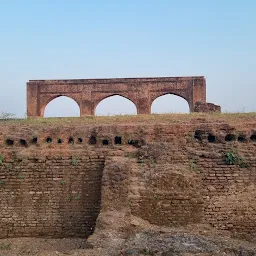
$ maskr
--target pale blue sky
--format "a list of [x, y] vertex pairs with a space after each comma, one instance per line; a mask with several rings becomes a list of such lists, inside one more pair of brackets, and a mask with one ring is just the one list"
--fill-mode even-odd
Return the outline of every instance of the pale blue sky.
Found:
[[[14, 113], [18, 116], [23, 116], [26, 111], [26, 82], [30, 79], [57, 79], [90, 78], [180, 76], [195, 76], [204, 75], [207, 80], [207, 100], [221, 105], [224, 111], [256, 111], [256, 75], [256, 0], [128, 0], [89, 1], [83, 0], [0, 0], [0, 110]], [[168, 101], [159, 102], [158, 109], [163, 112], [170, 111], [181, 104]], [[104, 107], [105, 114], [111, 112], [111, 108], [116, 110], [116, 101], [110, 101]], [[60, 107], [64, 107], [65, 103], [56, 103], [52, 113]], [[181, 110], [187, 107], [186, 102], [180, 105]]]

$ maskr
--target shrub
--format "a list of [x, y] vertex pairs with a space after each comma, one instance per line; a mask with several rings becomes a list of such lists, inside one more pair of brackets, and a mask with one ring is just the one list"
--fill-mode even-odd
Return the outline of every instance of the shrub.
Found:
[[228, 151], [230, 152], [225, 153], [225, 162], [230, 165], [236, 165], [242, 168], [248, 168], [249, 166], [249, 165], [245, 160], [244, 158], [239, 155], [239, 154], [232, 151]]

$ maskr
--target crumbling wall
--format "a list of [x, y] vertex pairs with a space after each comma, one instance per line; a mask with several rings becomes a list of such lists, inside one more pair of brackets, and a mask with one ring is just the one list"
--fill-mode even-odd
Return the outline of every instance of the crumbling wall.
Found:
[[96, 233], [105, 239], [117, 237], [121, 240], [136, 229], [135, 218], [160, 226], [181, 226], [198, 223], [208, 224], [218, 229], [231, 231], [238, 234], [254, 236], [256, 219], [255, 189], [256, 177], [256, 123], [254, 118], [245, 121], [220, 120], [215, 121], [191, 118], [187, 121], [172, 121], [132, 123], [90, 124], [82, 120], [73, 122], [63, 121], [61, 127], [58, 122], [46, 124], [39, 121], [19, 122], [5, 122], [1, 123], [0, 142], [0, 193], [1, 219], [0, 230], [1, 238], [23, 236], [69, 237], [73, 236], [86, 237], [93, 233], [97, 218]]
[[195, 103], [194, 111], [197, 112], [215, 112], [220, 113], [221, 111], [221, 107], [218, 105], [216, 105], [212, 103], [207, 103], [198, 101], [198, 102]]

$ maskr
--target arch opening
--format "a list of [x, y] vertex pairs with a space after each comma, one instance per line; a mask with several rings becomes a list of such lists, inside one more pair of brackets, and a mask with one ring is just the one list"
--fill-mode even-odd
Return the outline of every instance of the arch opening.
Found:
[[216, 141], [216, 136], [212, 134], [209, 134], [208, 137], [208, 141], [211, 143], [215, 143]]
[[97, 106], [95, 110], [95, 114], [98, 116], [103, 116], [122, 115], [136, 115], [137, 113], [137, 109], [135, 104], [130, 100], [122, 96], [118, 95], [114, 95], [106, 98], [101, 101], [100, 102]]
[[46, 106], [44, 110], [44, 117], [79, 117], [80, 115], [80, 108], [77, 102], [71, 98], [66, 96], [58, 96], [49, 102]]
[[254, 135], [251, 135], [250, 139], [252, 140], [250, 141], [256, 142], [256, 134], [252, 134]]
[[102, 142], [103, 145], [109, 145], [109, 141], [106, 139], [105, 138]]
[[236, 140], [236, 136], [233, 134], [228, 134], [227, 136], [226, 134], [225, 141], [230, 142], [235, 141]]
[[38, 138], [37, 137], [33, 137], [31, 141], [32, 144], [37, 144], [38, 140]]
[[97, 143], [97, 137], [95, 135], [91, 135], [91, 137], [89, 139], [89, 144], [92, 145], [96, 145]]
[[246, 136], [244, 135], [239, 135], [237, 139], [239, 142], [246, 142], [247, 140]]
[[14, 143], [14, 141], [10, 139], [8, 139], [7, 138], [6, 143], [8, 146], [12, 146]]
[[168, 93], [168, 94], [163, 95], [156, 98], [153, 102], [151, 106], [151, 113], [153, 114], [157, 114], [176, 113], [190, 113], [190, 110], [188, 102], [183, 98], [180, 96]]

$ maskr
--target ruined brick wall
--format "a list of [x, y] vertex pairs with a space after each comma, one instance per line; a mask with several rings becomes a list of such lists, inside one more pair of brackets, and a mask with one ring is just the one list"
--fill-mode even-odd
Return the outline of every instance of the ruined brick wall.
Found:
[[[202, 192], [204, 204], [204, 221], [219, 229], [235, 231], [235, 232], [242, 233], [246, 236], [250, 235], [255, 236], [256, 224], [256, 204], [254, 200], [256, 193], [255, 187], [256, 181], [256, 143], [252, 141], [243, 141], [244, 136], [242, 132], [235, 137], [242, 141], [233, 141], [213, 143], [210, 147], [199, 143], [193, 147], [193, 158], [196, 165], [197, 171], [200, 175], [202, 182]], [[236, 163], [229, 165], [223, 160], [223, 154], [229, 154], [241, 159]], [[255, 136], [251, 137], [254, 141]], [[250, 138], [250, 132], [247, 137]]]
[[[66, 96], [72, 98], [78, 105], [80, 109], [80, 115], [83, 116], [94, 115], [97, 105], [106, 98], [114, 95], [118, 95], [124, 97], [133, 102], [136, 107], [138, 114], [151, 114], [151, 105], [155, 99], [166, 94], [173, 94], [184, 98], [188, 103], [191, 112], [195, 112], [195, 102], [202, 102], [202, 104], [206, 102], [206, 79], [202, 77], [164, 77], [142, 78], [130, 78], [108, 79], [84, 79], [62, 80], [32, 80], [27, 83], [27, 113], [28, 117], [43, 117], [44, 115], [45, 108], [50, 101], [60, 96]], [[207, 113], [213, 110], [209, 107], [197, 108], [198, 113], [202, 110]]]
[[0, 190], [1, 223], [0, 228], [0, 238], [25, 236], [70, 237], [88, 237], [93, 231], [95, 222], [100, 209], [101, 189], [101, 179], [104, 162], [104, 157], [93, 153], [80, 156], [78, 155], [71, 157], [72, 153], [67, 157], [54, 153], [45, 157], [29, 157], [14, 157], [6, 158], [0, 168], [0, 177], [1, 181]]
[[[254, 117], [247, 119], [217, 118], [208, 118], [172, 119], [131, 122], [118, 122], [118, 118], [107, 123], [90, 123], [90, 119], [81, 119], [41, 123], [41, 121], [14, 122], [2, 122], [0, 136], [0, 215], [1, 221], [0, 230], [1, 237], [28, 236], [68, 237], [73, 236], [87, 237], [94, 231], [96, 219], [100, 211], [120, 211], [137, 216], [154, 224], [172, 226], [196, 223], [205, 223], [217, 228], [247, 235], [255, 235], [256, 211], [255, 195], [256, 173], [256, 123]], [[227, 163], [227, 156], [232, 160], [231, 164]]]
[[221, 107], [212, 103], [208, 103], [196, 102], [195, 104], [194, 111], [197, 112], [219, 112], [220, 114], [221, 110]]

